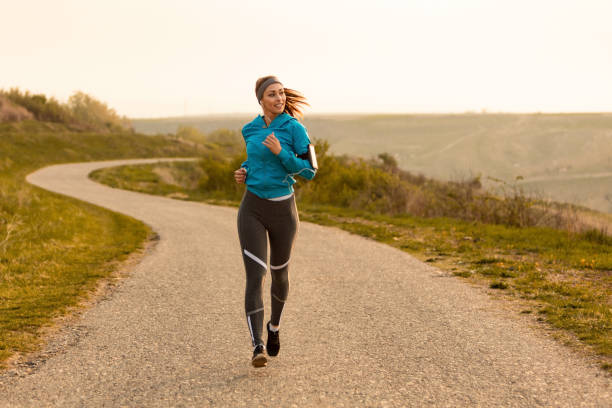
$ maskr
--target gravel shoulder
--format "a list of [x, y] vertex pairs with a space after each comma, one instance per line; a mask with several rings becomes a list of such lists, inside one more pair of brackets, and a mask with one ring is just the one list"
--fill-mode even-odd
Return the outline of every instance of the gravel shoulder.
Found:
[[[150, 247], [121, 284], [52, 337], [46, 349], [53, 350], [45, 361], [30, 369], [18, 368], [0, 374], [0, 406], [358, 406], [395, 406], [612, 407], [611, 381], [601, 370], [507, 312], [486, 294], [399, 250], [337, 229], [301, 222], [290, 265], [290, 293], [282, 321], [280, 354], [261, 370], [250, 366], [251, 346], [244, 310], [244, 270], [236, 228], [237, 209], [177, 200], [110, 188], [89, 180], [86, 175], [97, 168], [156, 161], [155, 159], [78, 163], [46, 167], [27, 176], [30, 183], [129, 215], [148, 223], [159, 235], [159, 242]], [[269, 277], [265, 283], [266, 317], [269, 313]]]

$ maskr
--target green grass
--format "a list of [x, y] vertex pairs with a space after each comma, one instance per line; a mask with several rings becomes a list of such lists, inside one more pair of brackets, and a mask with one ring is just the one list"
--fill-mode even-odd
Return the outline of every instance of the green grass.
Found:
[[41, 189], [25, 182], [25, 176], [38, 168], [58, 163], [98, 160], [171, 156], [193, 156], [199, 150], [168, 137], [153, 137], [128, 133], [104, 134], [73, 132], [61, 124], [27, 121], [15, 124], [0, 123], [0, 367], [5, 366], [8, 359], [18, 353], [30, 352], [40, 347], [44, 328], [84, 300], [102, 278], [110, 277], [116, 270], [119, 262], [144, 245], [151, 232], [143, 223], [132, 218], [86, 203]]
[[[378, 215], [359, 210], [301, 203], [299, 209], [302, 220], [335, 227], [397, 247], [454, 275], [506, 296], [521, 305], [519, 313], [526, 315], [535, 313], [540, 320], [576, 340], [570, 344], [599, 357], [603, 368], [611, 372], [612, 362], [612, 314], [611, 310], [612, 288], [612, 238], [598, 231], [575, 234], [544, 227], [526, 227], [522, 228], [463, 221], [445, 217], [423, 218], [406, 215]], [[198, 163], [181, 163], [180, 168], [170, 162], [156, 165], [118, 167], [99, 170], [92, 177], [116, 186], [156, 194], [165, 194], [169, 191], [183, 193], [179, 198], [225, 205], [239, 206], [238, 201], [210, 195], [198, 187], [185, 188], [179, 183], [170, 185], [151, 175], [163, 168], [174, 174], [198, 171]]]

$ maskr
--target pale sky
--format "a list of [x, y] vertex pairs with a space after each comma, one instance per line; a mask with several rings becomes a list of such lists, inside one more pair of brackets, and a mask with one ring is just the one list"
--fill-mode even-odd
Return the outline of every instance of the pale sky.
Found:
[[303, 92], [313, 107], [306, 113], [367, 112], [458, 112], [486, 110], [492, 112], [557, 112], [612, 111], [612, 0], [304, 0], [300, 1], [200, 0], [0, 0], [0, 88], [18, 87], [23, 90], [50, 95], [64, 102], [76, 90], [88, 93], [128, 117], [157, 117], [219, 113], [259, 113], [253, 85], [259, 76], [276, 74], [286, 86]]

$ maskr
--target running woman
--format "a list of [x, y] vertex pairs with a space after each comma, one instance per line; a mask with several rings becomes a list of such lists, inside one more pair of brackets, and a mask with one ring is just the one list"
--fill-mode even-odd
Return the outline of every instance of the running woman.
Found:
[[[292, 247], [299, 227], [299, 220], [293, 186], [296, 180], [292, 177], [298, 175], [309, 180], [317, 174], [307, 155], [310, 142], [306, 129], [296, 118], [302, 118], [302, 106], [307, 104], [305, 99], [299, 92], [287, 88], [274, 76], [266, 76], [256, 80], [255, 93], [263, 112], [243, 127], [242, 132], [246, 145], [247, 159], [234, 174], [236, 182], [247, 184], [238, 212], [237, 224], [241, 250], [246, 272], [245, 309], [247, 323], [253, 347], [252, 366], [263, 367], [267, 364], [266, 350], [268, 356], [277, 356], [280, 348], [279, 334], [280, 320], [289, 289], [288, 272]], [[270, 243], [271, 301], [271, 319], [266, 323], [267, 341], [265, 347], [262, 338], [264, 315], [262, 288], [267, 272], [267, 235]]]

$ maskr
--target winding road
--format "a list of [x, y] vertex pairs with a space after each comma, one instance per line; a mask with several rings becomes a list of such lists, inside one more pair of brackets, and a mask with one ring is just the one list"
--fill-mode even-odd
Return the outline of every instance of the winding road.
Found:
[[[255, 369], [250, 365], [251, 345], [244, 313], [244, 270], [236, 228], [237, 209], [172, 199], [110, 188], [87, 179], [90, 172], [101, 167], [157, 161], [149, 159], [66, 164], [47, 167], [28, 175], [27, 181], [43, 188], [83, 200], [138, 218], [158, 232], [160, 239], [112, 293], [81, 314], [77, 322], [52, 336], [47, 347], [55, 349], [50, 357], [30, 371], [11, 370], [0, 374], [0, 406], [137, 407], [275, 406], [394, 407], [474, 407], [612, 407], [611, 381], [603, 372], [503, 308], [485, 293], [399, 250], [338, 229], [301, 222], [290, 265], [290, 290], [281, 325], [281, 353], [264, 368]], [[269, 313], [269, 276], [265, 283], [266, 317]]]

